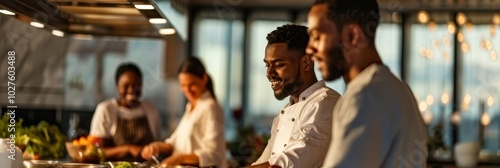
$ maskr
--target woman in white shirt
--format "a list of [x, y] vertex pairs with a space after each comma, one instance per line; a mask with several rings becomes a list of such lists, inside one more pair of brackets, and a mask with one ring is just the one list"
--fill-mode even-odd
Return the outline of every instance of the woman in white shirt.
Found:
[[90, 135], [103, 139], [105, 148], [106, 160], [137, 161], [141, 159], [140, 154], [143, 146], [155, 141], [159, 139], [160, 127], [159, 113], [154, 106], [139, 100], [141, 95], [142, 83], [142, 74], [138, 67], [132, 63], [123, 63], [117, 69], [115, 79], [117, 90], [119, 94], [118, 98], [110, 99], [100, 103], [97, 107], [92, 119], [91, 126]]
[[227, 167], [225, 158], [226, 146], [224, 138], [224, 121], [222, 109], [215, 99], [212, 82], [210, 78], [207, 74], [201, 61], [194, 57], [190, 57], [182, 64], [179, 70], [178, 77], [181, 88], [188, 101], [185, 112], [177, 128], [170, 137], [163, 142], [154, 142], [145, 147], [142, 152], [142, 158], [150, 160], [153, 156], [157, 156], [161, 153], [170, 156], [162, 161], [162, 165], [189, 165], [203, 167], [216, 167], [223, 168]]

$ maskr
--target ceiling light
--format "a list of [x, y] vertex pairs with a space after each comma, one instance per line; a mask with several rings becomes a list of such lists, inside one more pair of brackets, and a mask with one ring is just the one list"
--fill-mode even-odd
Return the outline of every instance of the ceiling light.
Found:
[[151, 5], [134, 5], [136, 9], [143, 10], [152, 10], [155, 8]]
[[497, 53], [495, 51], [491, 51], [490, 56], [490, 58], [493, 60], [491, 61], [495, 61], [498, 57]]
[[423, 101], [419, 103], [419, 109], [422, 113], [423, 112], [427, 110], [427, 105], [425, 101]]
[[148, 20], [150, 21], [149, 22], [153, 24], [162, 24], [167, 23], [167, 20], [163, 18], [152, 18]]
[[457, 39], [459, 42], [463, 42], [464, 41], [464, 37], [463, 33], [459, 31], [457, 35]]
[[64, 32], [57, 30], [52, 30], [52, 34], [59, 37], [64, 37]]
[[34, 21], [30, 22], [30, 25], [34, 27], [40, 28], [44, 28], [44, 24], [37, 22]]
[[463, 25], [467, 22], [467, 18], [465, 14], [461, 12], [457, 14], [456, 19], [456, 20], [459, 25]]
[[0, 13], [2, 13], [6, 15], [14, 15], [16, 14], [8, 10], [2, 9], [1, 8]]
[[175, 32], [177, 31], [173, 28], [163, 28], [165, 29], [161, 29], [160, 28], [159, 33], [163, 35], [169, 35], [177, 33]]
[[434, 97], [432, 95], [428, 95], [426, 98], [426, 101], [427, 105], [432, 105], [434, 101]]
[[448, 94], [444, 93], [441, 98], [441, 102], [444, 104], [447, 104], [448, 103], [450, 98]]
[[80, 34], [76, 34], [72, 35], [73, 40], [74, 39], [81, 40], [92, 40], [93, 38], [93, 36], [92, 35]]
[[448, 30], [448, 31], [450, 34], [454, 34], [456, 30], [456, 27], [454, 23], [452, 22], [448, 22], [447, 26]]
[[499, 25], [500, 23], [500, 15], [499, 14], [495, 14], [493, 17], [493, 19], [492, 19], [494, 24], [495, 24]]
[[419, 11], [417, 15], [418, 19], [419, 22], [422, 23], [427, 23], [429, 20], [429, 14], [425, 11]]
[[490, 95], [487, 99], [487, 105], [491, 107], [494, 103], [494, 98], [491, 96]]

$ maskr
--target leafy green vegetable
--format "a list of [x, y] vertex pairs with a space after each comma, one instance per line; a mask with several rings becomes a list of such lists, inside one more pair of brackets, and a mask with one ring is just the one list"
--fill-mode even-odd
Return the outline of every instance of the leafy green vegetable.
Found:
[[[62, 158], [66, 156], [65, 142], [67, 141], [67, 137], [63, 134], [57, 126], [51, 125], [46, 121], [42, 121], [37, 125], [26, 127], [22, 127], [22, 119], [16, 122], [15, 136], [16, 144], [18, 146], [24, 147], [24, 156], [27, 156], [33, 159], [58, 159]], [[4, 115], [0, 124], [0, 136], [6, 138], [12, 133], [5, 131], [8, 126], [8, 121], [11, 119], [6, 115]]]
[[119, 164], [114, 168], [132, 168], [132, 165], [128, 162], [123, 162]]

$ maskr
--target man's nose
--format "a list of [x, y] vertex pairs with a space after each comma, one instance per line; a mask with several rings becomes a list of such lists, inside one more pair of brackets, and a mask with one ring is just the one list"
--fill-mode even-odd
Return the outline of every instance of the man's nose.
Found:
[[276, 72], [274, 68], [272, 66], [268, 67], [268, 68], [266, 72], [266, 76], [269, 78], [276, 76]]
[[311, 41], [309, 41], [307, 46], [306, 49], [306, 54], [313, 55], [317, 52], [317, 50], [314, 46]]

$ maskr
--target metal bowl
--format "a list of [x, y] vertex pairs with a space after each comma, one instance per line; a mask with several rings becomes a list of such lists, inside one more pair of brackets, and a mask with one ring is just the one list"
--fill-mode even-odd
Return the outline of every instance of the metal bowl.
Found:
[[58, 161], [48, 160], [27, 160], [23, 161], [24, 168], [53, 168], [59, 163]]
[[96, 164], [79, 163], [61, 163], [57, 164], [56, 168], [107, 168], [107, 166], [106, 165]]
[[[108, 168], [113, 168], [117, 166], [122, 163], [126, 162], [128, 161], [107, 161], [109, 162], [105, 162], [106, 166], [110, 167]], [[147, 167], [147, 163], [133, 162], [127, 162], [130, 163], [133, 168], [145, 168]]]

